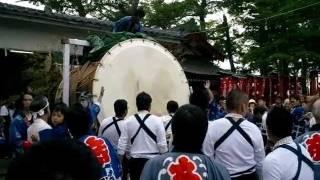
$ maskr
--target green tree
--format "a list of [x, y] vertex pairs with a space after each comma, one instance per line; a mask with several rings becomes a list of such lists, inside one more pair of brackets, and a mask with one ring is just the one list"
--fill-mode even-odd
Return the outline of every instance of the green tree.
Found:
[[40, 4], [45, 6], [45, 10], [49, 11], [53, 11], [59, 13], [74, 14], [78, 15], [82, 17], [86, 17], [88, 15], [98, 18], [103, 19], [107, 19], [112, 20], [117, 19], [122, 16], [132, 14], [138, 7], [140, 0], [129, 0], [127, 1], [121, 0], [68, 0], [21, 0], [24, 1], [28, 1], [36, 5], [40, 5]]
[[[272, 69], [276, 69], [280, 74], [289, 75], [294, 68], [288, 68], [290, 67], [309, 68], [319, 57], [320, 53], [316, 42], [319, 42], [320, 33], [319, 28], [318, 8], [320, 7], [320, 3], [316, 0], [303, 1], [287, 0], [267, 0], [263, 1], [245, 0], [234, 1], [230, 0], [225, 0], [223, 6], [228, 8], [229, 13], [236, 17], [237, 23], [242, 24], [246, 31], [241, 35], [247, 42], [251, 42], [251, 47], [241, 56], [244, 63], [249, 65], [252, 69], [259, 69], [262, 75], [267, 75]], [[297, 65], [297, 62], [303, 62], [305, 58], [307, 62], [305, 66]]]
[[149, 14], [146, 19], [146, 23], [150, 26], [159, 27], [166, 29], [179, 26], [179, 25], [192, 23], [196, 21], [197, 25], [201, 31], [205, 31], [208, 23], [206, 20], [207, 15], [213, 13], [216, 9], [216, 5], [217, 1], [209, 0], [193, 0], [175, 1], [167, 3], [162, 0], [151, 0], [148, 9]]
[[166, 3], [162, 0], [155, 0], [150, 2], [150, 6], [146, 8], [148, 12], [145, 19], [145, 23], [147, 26], [154, 27], [159, 27], [163, 29], [169, 29], [176, 26], [176, 25], [181, 24], [181, 19], [186, 16], [188, 12], [187, 9], [188, 8], [185, 2], [181, 2], [177, 1], [170, 3]]
[[[226, 22], [219, 24], [216, 22], [207, 19], [208, 15], [214, 13], [218, 10], [224, 8], [220, 5], [221, 1], [207, 0], [194, 0], [174, 1], [169, 3], [165, 3], [164, 0], [153, 0], [148, 7], [148, 14], [145, 21], [147, 26], [155, 27], [159, 27], [163, 29], [174, 29], [185, 32], [197, 32], [201, 31], [206, 32], [210, 40], [212, 40], [216, 48], [217, 48], [225, 54], [228, 54], [228, 59], [231, 65], [232, 71], [236, 71], [234, 64], [233, 55], [240, 51], [241, 47], [232, 42], [237, 38], [234, 36], [240, 34], [234, 28], [230, 28], [228, 22]], [[231, 30], [234, 33], [230, 33]]]
[[251, 47], [242, 56], [242, 62], [249, 65], [252, 70], [259, 69], [262, 75], [267, 75], [275, 69], [281, 75], [296, 75], [300, 72], [303, 79], [303, 92], [306, 92], [305, 86], [308, 69], [319, 67], [320, 51], [317, 44], [320, 40], [320, 20], [318, 16], [320, 5], [318, 0], [299, 1], [293, 0], [266, 0], [262, 1], [246, 0], [233, 1], [231, 0], [225, 0], [223, 6], [228, 7], [229, 13], [236, 17], [237, 23], [242, 24], [245, 29], [242, 37], [247, 41], [251, 42]]

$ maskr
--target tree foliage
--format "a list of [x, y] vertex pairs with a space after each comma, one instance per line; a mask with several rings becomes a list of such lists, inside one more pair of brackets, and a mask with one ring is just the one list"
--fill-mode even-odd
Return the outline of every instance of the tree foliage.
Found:
[[[167, 29], [173, 29], [186, 32], [203, 31], [207, 32], [209, 37], [214, 42], [216, 47], [220, 48], [225, 54], [232, 54], [239, 59], [242, 64], [248, 67], [253, 71], [259, 70], [262, 75], [268, 75], [271, 71], [276, 71], [284, 75], [295, 74], [302, 72], [302, 68], [310, 69], [319, 66], [320, 54], [318, 46], [320, 39], [320, 20], [318, 16], [320, 5], [317, 0], [308, 0], [304, 1], [290, 0], [173, 0], [171, 3], [163, 0], [57, 0], [27, 0], [36, 4], [42, 4], [56, 12], [75, 14], [82, 16], [86, 16], [90, 15], [101, 19], [116, 20], [125, 15], [129, 15], [139, 6], [143, 6], [148, 13], [144, 21], [145, 26]], [[228, 23], [216, 22], [207, 19], [208, 15], [222, 10], [227, 10], [229, 15]], [[230, 37], [226, 38], [229, 32]]]
[[222, 6], [228, 8], [229, 13], [233, 15], [238, 23], [242, 25], [245, 30], [241, 38], [245, 41], [250, 43], [250, 48], [241, 56], [243, 64], [248, 64], [252, 70], [259, 69], [262, 75], [268, 75], [268, 73], [274, 70], [283, 75], [296, 75], [296, 73], [303, 70], [303, 62], [307, 62], [305, 68], [315, 67], [319, 65], [320, 51], [318, 47], [318, 43], [320, 39], [320, 23], [318, 15], [318, 11], [320, 4], [316, 4], [317, 0], [300, 1], [292, 0], [266, 0], [262, 1], [248, 0], [240, 0], [236, 1], [230, 0], [225, 0]]
[[[149, 8], [148, 15], [146, 20], [147, 24], [151, 26], [160, 27], [164, 29], [175, 27], [186, 24], [193, 24], [196, 22], [198, 29], [202, 31], [206, 30], [207, 22], [205, 20], [208, 14], [212, 14], [216, 9], [216, 1], [210, 0], [194, 0], [174, 1], [167, 3], [162, 0], [150, 0], [149, 4]], [[196, 28], [193, 25], [192, 28]]]
[[165, 4], [163, 0], [155, 0], [151, 2], [150, 1], [150, 6], [148, 8], [148, 13], [145, 21], [147, 26], [154, 27], [159, 27], [163, 29], [169, 29], [182, 23], [181, 19], [186, 16], [188, 12], [187, 8], [188, 8], [187, 4], [183, 1], [181, 2], [177, 1], [170, 3], [166, 3]]
[[101, 19], [105, 19], [112, 20], [117, 19], [122, 16], [131, 14], [137, 9], [140, 2], [139, 0], [83, 0], [22, 0], [27, 1], [36, 5], [40, 5], [40, 4], [45, 6], [45, 10], [52, 11], [59, 13], [62, 13], [78, 15], [82, 17], [85, 17], [89, 15]]

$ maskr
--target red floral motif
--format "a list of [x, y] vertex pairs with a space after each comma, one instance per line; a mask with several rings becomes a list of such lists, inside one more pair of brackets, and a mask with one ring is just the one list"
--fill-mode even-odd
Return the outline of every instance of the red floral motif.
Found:
[[84, 142], [93, 152], [97, 158], [99, 162], [102, 166], [104, 166], [109, 163], [110, 163], [110, 157], [108, 147], [103, 139], [94, 136], [90, 136], [86, 138]]
[[308, 151], [313, 161], [318, 162], [320, 162], [320, 134], [318, 133], [313, 134], [310, 138], [306, 139], [305, 143]]
[[202, 177], [196, 172], [197, 168], [196, 164], [188, 157], [183, 155], [180, 155], [176, 160], [176, 162], [171, 162], [167, 169], [172, 180], [202, 180]]

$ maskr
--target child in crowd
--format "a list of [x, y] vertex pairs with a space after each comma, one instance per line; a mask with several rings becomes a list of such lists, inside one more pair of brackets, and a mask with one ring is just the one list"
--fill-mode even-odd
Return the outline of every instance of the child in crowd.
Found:
[[63, 103], [60, 103], [56, 104], [53, 110], [51, 117], [51, 121], [52, 129], [47, 129], [40, 132], [40, 138], [43, 142], [43, 140], [60, 139], [63, 139], [69, 137], [69, 134], [64, 122], [65, 116], [67, 110], [67, 106]]

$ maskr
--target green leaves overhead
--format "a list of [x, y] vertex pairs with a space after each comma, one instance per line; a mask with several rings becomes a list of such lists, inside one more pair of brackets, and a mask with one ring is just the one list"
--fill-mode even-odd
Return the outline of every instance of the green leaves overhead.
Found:
[[113, 20], [118, 19], [123, 16], [132, 14], [133, 11], [136, 10], [140, 1], [138, 0], [21, 0], [24, 1], [28, 1], [36, 5], [45, 5], [45, 10], [60, 13], [64, 13], [78, 15], [84, 17], [89, 16], [89, 15], [100, 19], [104, 19]]
[[[228, 12], [234, 16], [238, 24], [240, 24], [246, 29], [242, 35], [244, 40], [253, 42], [255, 46], [251, 46], [245, 54], [241, 57], [243, 64], [249, 64], [251, 69], [254, 70], [259, 69], [263, 75], [267, 75], [268, 71], [265, 69], [275, 69], [281, 74], [287, 75], [289, 74], [296, 75], [297, 69], [301, 67], [301, 59], [311, 61], [315, 61], [320, 56], [319, 41], [320, 20], [318, 16], [319, 12], [320, 4], [318, 0], [299, 1], [295, 0], [239, 0], [237, 1], [225, 0], [223, 6], [228, 8]], [[319, 64], [309, 63], [319, 67]], [[306, 67], [311, 69], [311, 66]], [[295, 68], [289, 68], [293, 66]]]
[[148, 25], [152, 27], [159, 27], [163, 29], [167, 29], [170, 28], [175, 25], [179, 24], [182, 18], [186, 16], [189, 13], [187, 3], [183, 2], [180, 2], [164, 3], [163, 0], [156, 0], [152, 2], [151, 1], [151, 5], [145, 21], [146, 21], [146, 25]]
[[[259, 70], [263, 75], [267, 75], [271, 68], [276, 70], [281, 74], [294, 74], [302, 68], [300, 59], [308, 61], [306, 68], [316, 68], [320, 66], [318, 62], [320, 54], [319, 44], [320, 40], [320, 23], [319, 12], [320, 4], [319, 0], [174, 0], [170, 1], [158, 0], [25, 0], [33, 3], [46, 5], [47, 9], [51, 9], [55, 12], [62, 13], [76, 14], [82, 16], [92, 16], [101, 19], [105, 19], [113, 21], [117, 20], [126, 15], [130, 15], [138, 6], [142, 6], [147, 11], [146, 16], [143, 22], [144, 26], [165, 29], [170, 29], [185, 32], [205, 31], [216, 47], [217, 47], [226, 54], [227, 49], [232, 53], [236, 61], [244, 65], [249, 65], [249, 68], [254, 71]], [[215, 22], [207, 16], [213, 14], [222, 18], [221, 11], [228, 12], [228, 27], [221, 22]], [[231, 35], [227, 44], [226, 38], [227, 31]]]

